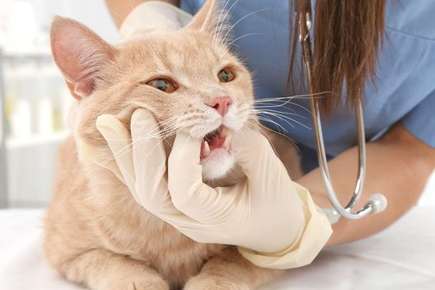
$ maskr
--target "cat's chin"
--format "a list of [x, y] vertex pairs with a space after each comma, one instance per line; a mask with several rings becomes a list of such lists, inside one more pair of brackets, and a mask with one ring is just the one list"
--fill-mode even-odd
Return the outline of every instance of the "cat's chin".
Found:
[[211, 152], [205, 159], [201, 160], [201, 163], [203, 172], [203, 176], [204, 180], [209, 181], [213, 181], [224, 178], [231, 172], [235, 165], [235, 159], [233, 155], [225, 149], [221, 148], [220, 149], [216, 149]]

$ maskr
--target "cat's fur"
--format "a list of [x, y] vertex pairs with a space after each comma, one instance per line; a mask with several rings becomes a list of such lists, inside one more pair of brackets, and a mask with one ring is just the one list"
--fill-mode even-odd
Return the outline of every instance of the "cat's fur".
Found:
[[[274, 277], [277, 271], [258, 268], [242, 258], [234, 247], [218, 245], [197, 243], [184, 236], [172, 227], [151, 215], [135, 202], [125, 186], [109, 171], [82, 159], [81, 144], [85, 143], [100, 149], [99, 154], [112, 158], [104, 140], [95, 127], [96, 116], [106, 113], [115, 114], [128, 128], [132, 111], [139, 107], [145, 107], [153, 112], [159, 122], [163, 122], [171, 117], [203, 112], [205, 99], [224, 94], [234, 98], [234, 109], [243, 104], [252, 105], [252, 85], [249, 73], [216, 37], [216, 1], [208, 1], [188, 27], [177, 32], [155, 32], [143, 38], [126, 42], [115, 48], [110, 46], [89, 30], [76, 22], [58, 18], [52, 25], [52, 47], [56, 62], [62, 71], [73, 94], [78, 100], [71, 114], [72, 136], [61, 147], [54, 197], [48, 210], [45, 221], [45, 254], [52, 266], [68, 280], [82, 284], [91, 289], [100, 290], [161, 290], [181, 288], [188, 290], [209, 290], [252, 289]], [[155, 74], [169, 75], [184, 85], [176, 93], [166, 95], [141, 83]], [[288, 168], [293, 167], [292, 175], [298, 174], [296, 154], [291, 144], [277, 136], [270, 137]], [[237, 73], [237, 78], [234, 82], [222, 85], [215, 78], [216, 71], [229, 64]], [[234, 117], [242, 130], [250, 117], [234, 110]], [[176, 129], [188, 127], [180, 121]], [[204, 123], [204, 119], [196, 118], [197, 125]]]

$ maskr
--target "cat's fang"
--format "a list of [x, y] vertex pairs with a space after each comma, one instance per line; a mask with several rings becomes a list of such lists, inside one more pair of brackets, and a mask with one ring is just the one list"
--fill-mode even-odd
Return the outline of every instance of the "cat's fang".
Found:
[[210, 155], [211, 151], [209, 143], [205, 140], [203, 140], [201, 144], [200, 159], [202, 160], [206, 158]]
[[232, 139], [232, 135], [228, 134], [227, 135], [225, 138], [225, 140], [223, 146], [225, 150], [229, 151], [230, 149], [230, 147]]
[[204, 141], [203, 154], [204, 157], [207, 157], [210, 153], [211, 152], [209, 144], [207, 141]]
[[220, 126], [219, 128], [207, 134], [203, 139], [201, 146], [201, 152], [200, 156], [201, 160], [206, 159], [216, 153], [220, 156], [219, 154], [222, 154], [223, 151], [230, 153], [232, 139], [232, 135], [231, 130], [224, 126]]

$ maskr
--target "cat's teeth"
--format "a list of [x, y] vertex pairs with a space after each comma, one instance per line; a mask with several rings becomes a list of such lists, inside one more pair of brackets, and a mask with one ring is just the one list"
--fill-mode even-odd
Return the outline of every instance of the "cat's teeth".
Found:
[[210, 148], [209, 143], [206, 141], [204, 141], [203, 155], [205, 156], [205, 157], [209, 155], [211, 151]]
[[224, 142], [223, 146], [228, 152], [230, 149], [230, 148], [232, 137], [231, 135], [227, 135]]

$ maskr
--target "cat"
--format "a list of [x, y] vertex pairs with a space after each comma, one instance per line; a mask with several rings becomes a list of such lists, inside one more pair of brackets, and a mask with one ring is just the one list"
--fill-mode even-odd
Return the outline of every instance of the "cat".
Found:
[[[132, 111], [141, 107], [151, 111], [162, 127], [169, 126], [164, 142], [169, 152], [176, 131], [188, 128], [194, 137], [204, 138], [201, 154], [204, 178], [209, 184], [228, 184], [239, 178], [243, 178], [228, 147], [231, 135], [243, 130], [256, 117], [251, 113], [254, 102], [251, 75], [245, 67], [228, 49], [218, 27], [222, 25], [218, 20], [223, 14], [215, 0], [208, 0], [194, 17], [189, 25], [178, 31], [151, 31], [142, 37], [123, 42], [115, 47], [107, 43], [89, 29], [74, 20], [57, 17], [52, 23], [51, 40], [53, 57], [76, 101], [69, 116], [72, 134], [60, 148], [54, 196], [48, 208], [45, 219], [44, 250], [47, 260], [66, 279], [94, 290], [166, 290], [171, 289], [250, 290], [275, 278], [281, 271], [260, 268], [243, 259], [235, 247], [222, 245], [197, 243], [184, 236], [175, 229], [147, 212], [136, 203], [126, 187], [109, 171], [85, 160], [81, 148], [85, 144], [101, 149], [108, 159], [113, 158], [105, 141], [96, 128], [96, 118], [102, 114], [114, 114], [128, 129]], [[300, 175], [299, 163], [293, 143], [278, 135], [268, 133], [270, 140], [293, 177]]]

